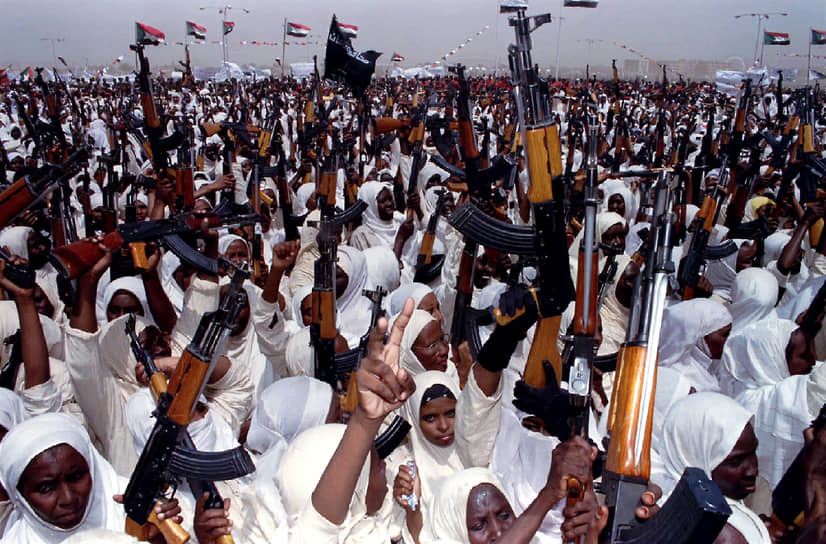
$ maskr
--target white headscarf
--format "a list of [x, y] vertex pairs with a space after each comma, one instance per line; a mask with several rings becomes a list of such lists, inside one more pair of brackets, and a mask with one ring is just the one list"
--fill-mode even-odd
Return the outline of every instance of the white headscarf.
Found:
[[413, 458], [417, 466], [422, 490], [422, 504], [425, 512], [430, 505], [434, 493], [444, 479], [465, 468], [458, 455], [455, 440], [450, 446], [442, 447], [432, 444], [424, 435], [420, 427], [420, 421], [421, 403], [427, 392], [435, 385], [441, 385], [447, 388], [453, 395], [455, 400], [459, 397], [460, 389], [458, 383], [443, 371], [427, 371], [415, 376], [416, 390], [401, 409], [401, 415], [411, 426], [409, 437]]
[[[730, 291], [737, 273], [736, 268], [737, 260], [739, 251], [722, 259], [716, 260], [708, 261], [704, 274], [706, 278], [712, 285], [714, 289], [714, 294], [721, 297], [726, 300], [730, 300]], [[738, 249], [749, 240], [738, 239], [733, 239]]]
[[225, 234], [219, 238], [218, 246], [218, 250], [220, 255], [225, 255], [228, 249], [234, 242], [238, 241], [242, 242], [247, 252], [248, 259], [250, 255], [248, 243], [245, 239], [239, 236], [232, 234]]
[[699, 298], [678, 303], [665, 309], [660, 337], [658, 365], [662, 367], [671, 367], [685, 376], [698, 391], [719, 391], [719, 385], [716, 378], [708, 371], [712, 361], [705, 336], [730, 324], [731, 316], [726, 308], [720, 303], [709, 299]]
[[488, 483], [493, 485], [501, 491], [503, 488], [494, 473], [486, 468], [475, 467], [463, 470], [452, 475], [445, 480], [435, 493], [432, 507], [428, 510], [421, 539], [422, 544], [437, 542], [448, 544], [458, 543], [465, 544], [469, 542], [469, 535], [467, 527], [467, 505], [469, 496], [472, 490], [481, 484]]
[[423, 298], [434, 291], [428, 286], [417, 282], [403, 284], [393, 291], [392, 291], [386, 300], [387, 302], [386, 307], [388, 315], [393, 316], [400, 314], [407, 299], [414, 298], [414, 308], [418, 308]]
[[602, 184], [604, 196], [601, 207], [601, 212], [607, 212], [610, 198], [617, 193], [623, 198], [625, 206], [625, 212], [624, 217], [629, 226], [636, 215], [637, 211], [633, 197], [630, 191], [621, 180], [607, 180]]
[[309, 325], [304, 325], [301, 306], [304, 299], [312, 294], [313, 288], [313, 284], [306, 284], [299, 288], [294, 295], [291, 301], [292, 318], [299, 328], [303, 328]]
[[[3, 536], [4, 541], [22, 544], [48, 544], [61, 542], [73, 534], [86, 529], [101, 528], [122, 531], [125, 523], [125, 512], [122, 505], [115, 503], [112, 496], [117, 493], [122, 493], [125, 487], [125, 481], [119, 477], [109, 463], [93, 447], [85, 430], [73, 417], [65, 414], [45, 414], [22, 422], [9, 432], [0, 444], [0, 482], [6, 490], [15, 509], [8, 521]], [[18, 489], [18, 482], [28, 464], [42, 452], [60, 444], [67, 444], [76, 450], [86, 461], [89, 467], [92, 483], [92, 487], [83, 520], [76, 528], [62, 529], [48, 523], [37, 515]]]
[[181, 265], [180, 259], [173, 252], [169, 251], [164, 254], [161, 263], [161, 280], [164, 291], [178, 314], [180, 315], [183, 307], [184, 292], [174, 277], [175, 273]]
[[[409, 372], [414, 377], [427, 371], [413, 351], [412, 347], [422, 330], [431, 322], [437, 321], [429, 312], [419, 309], [415, 309], [403, 333], [400, 349], [400, 366]], [[452, 366], [448, 363], [448, 367]]]
[[362, 336], [368, 330], [372, 313], [372, 304], [370, 300], [363, 296], [362, 291], [368, 287], [367, 282], [368, 273], [366, 260], [363, 253], [358, 249], [348, 246], [340, 246], [338, 250], [339, 265], [347, 275], [349, 279], [345, 292], [336, 299], [337, 310], [341, 317], [340, 324], [341, 328], [340, 332], [347, 340], [349, 345], [356, 345]]
[[0, 233], [0, 248], [4, 247], [8, 249], [11, 255], [15, 255], [28, 260], [29, 256], [28, 249], [28, 236], [33, 230], [32, 228], [23, 226], [16, 226], [3, 229]]
[[296, 192], [296, 197], [293, 203], [294, 207], [292, 211], [293, 215], [300, 216], [308, 213], [307, 204], [310, 199], [315, 192], [316, 188], [315, 183], [306, 183], [301, 185]]
[[[304, 508], [312, 508], [311, 496], [340, 442], [346, 427], [340, 424], [327, 424], [306, 430], [296, 437], [283, 456], [276, 477], [276, 484], [281, 494], [290, 526], [293, 530]], [[369, 483], [370, 461], [368, 457], [359, 476], [346, 518], [340, 526], [338, 542], [342, 544], [370, 543], [385, 544], [390, 540], [387, 530], [372, 517], [366, 516], [366, 496]]]
[[721, 381], [723, 392], [731, 396], [755, 414], [754, 427], [759, 442], [758, 455], [762, 475], [774, 488], [803, 445], [802, 433], [814, 417], [809, 411], [807, 396], [808, 375], [790, 375], [786, 357], [786, 349], [792, 332], [799, 327], [792, 321], [769, 317], [748, 326], [737, 334], [731, 336], [726, 343], [722, 360]]
[[282, 443], [286, 446], [302, 431], [325, 423], [329, 410], [333, 392], [328, 384], [307, 376], [296, 376], [277, 381], [264, 390], [252, 415], [246, 445], [254, 451], [262, 454]]
[[102, 301], [102, 306], [97, 307], [98, 313], [97, 317], [99, 323], [106, 323], [108, 320], [106, 316], [106, 310], [114, 297], [119, 291], [125, 291], [135, 296], [143, 309], [143, 317], [155, 323], [149, 307], [145, 289], [142, 280], [134, 276], [123, 276], [109, 283], [103, 292]]
[[131, 544], [140, 542], [134, 537], [126, 534], [121, 531], [115, 531], [104, 529], [92, 529], [82, 531], [75, 534], [63, 541], [62, 544]]
[[60, 298], [55, 277], [41, 277], [36, 279], [36, 283], [41, 289], [53, 308], [53, 314], [48, 317], [57, 323], [62, 324], [68, 322], [68, 318], [65, 312], [65, 305]]
[[[732, 451], [746, 425], [752, 417], [752, 413], [730, 398], [716, 393], [707, 392], [690, 395], [674, 404], [668, 413], [662, 432], [662, 453], [666, 471], [655, 480], [663, 489], [663, 501], [671, 494], [686, 467], [696, 467], [704, 470], [710, 479], [712, 472]], [[767, 544], [771, 542], [765, 526], [758, 516], [740, 501], [725, 497], [733, 512], [727, 522], [739, 531], [750, 544]]]
[[772, 274], [764, 269], [755, 267], [751, 267], [741, 271], [736, 276], [731, 292], [731, 303], [729, 307], [732, 318], [732, 333], [736, 332], [753, 323], [775, 313], [774, 309], [778, 298], [778, 283]]
[[21, 398], [14, 392], [4, 388], [0, 388], [0, 427], [8, 431], [23, 421], [26, 417], [24, 407]]
[[681, 399], [690, 394], [691, 382], [675, 369], [659, 367], [657, 371], [656, 390], [655, 394], [654, 415], [652, 420], [651, 443], [651, 473], [663, 472], [663, 463], [660, 451], [662, 447], [662, 430], [667, 414], [672, 406]]
[[782, 232], [774, 232], [764, 240], [764, 251], [761, 262], [762, 266], [766, 266], [769, 262], [779, 260], [780, 257], [784, 248], [791, 239], [789, 234]]
[[379, 217], [377, 198], [380, 192], [385, 189], [392, 191], [392, 185], [388, 183], [375, 181], [367, 181], [360, 186], [357, 197], [368, 205], [367, 209], [362, 213], [362, 225], [370, 229], [381, 241], [382, 245], [392, 248], [395, 240], [397, 230], [397, 226], [393, 219], [384, 220]]
[[391, 247], [381, 245], [368, 248], [363, 250], [367, 262], [368, 272], [368, 284], [372, 290], [377, 286], [381, 286], [389, 293], [399, 287], [401, 273], [398, 261]]
[[314, 376], [314, 349], [311, 343], [310, 332], [310, 328], [307, 326], [291, 336], [287, 343], [285, 357], [288, 373], [292, 376]]

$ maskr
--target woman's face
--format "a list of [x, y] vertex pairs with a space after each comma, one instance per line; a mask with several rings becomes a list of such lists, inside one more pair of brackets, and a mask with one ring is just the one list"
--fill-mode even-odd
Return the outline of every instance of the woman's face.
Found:
[[443, 333], [439, 322], [434, 320], [427, 324], [420, 332], [412, 346], [412, 350], [422, 365], [427, 370], [431, 370], [446, 371], [447, 367], [449, 350], [449, 344]]
[[791, 335], [785, 351], [787, 364], [790, 375], [804, 375], [809, 374], [815, 365], [816, 359], [811, 339], [800, 329], [796, 329]]
[[335, 280], [336, 288], [336, 298], [341, 297], [345, 292], [349, 283], [349, 277], [340, 266], [336, 266], [336, 276]]
[[147, 219], [148, 213], [148, 206], [141, 201], [136, 201], [135, 205], [136, 213], [136, 221], [141, 222]]
[[753, 261], [757, 252], [757, 245], [752, 243], [744, 243], [739, 249], [736, 264], [736, 272], [752, 267], [754, 265]]
[[617, 223], [609, 228], [602, 234], [601, 241], [605, 244], [616, 248], [621, 251], [624, 251], [625, 247], [625, 239], [627, 232], [627, 228], [621, 223]]
[[743, 430], [736, 444], [730, 453], [712, 472], [712, 479], [718, 486], [724, 496], [737, 500], [741, 500], [755, 491], [756, 479], [758, 472], [758, 462], [756, 454], [758, 442], [751, 423], [748, 423]]
[[439, 301], [434, 293], [430, 293], [423, 297], [418, 305], [418, 309], [424, 310], [431, 314], [434, 318], [438, 320], [441, 326], [444, 322], [445, 318], [440, 309]]
[[515, 517], [513, 510], [502, 492], [490, 483], [483, 483], [473, 488], [468, 496], [466, 518], [469, 540], [470, 544], [489, 544], [494, 542], [513, 524]]
[[732, 326], [730, 324], [709, 334], [704, 337], [712, 359], [719, 359], [722, 357], [724, 345], [730, 334]]
[[106, 308], [107, 320], [112, 321], [123, 315], [131, 313], [142, 316], [144, 315], [143, 307], [138, 299], [133, 293], [123, 290], [119, 290], [114, 295]]
[[230, 261], [237, 266], [241, 266], [243, 263], [247, 263], [249, 260], [248, 250], [246, 244], [240, 240], [235, 240], [228, 246], [224, 255]]
[[378, 194], [376, 198], [377, 204], [377, 209], [379, 218], [385, 221], [391, 220], [393, 217], [394, 208], [395, 204], [392, 192], [387, 188], [383, 188]]
[[309, 326], [312, 321], [312, 295], [308, 295], [301, 301], [301, 315], [302, 321], [305, 326]]
[[80, 524], [86, 511], [92, 487], [92, 482], [88, 464], [81, 454], [69, 445], [60, 444], [42, 452], [29, 463], [20, 478], [18, 489], [37, 515], [46, 522], [62, 529], [71, 529]]
[[623, 197], [619, 194], [613, 194], [609, 199], [607, 207], [609, 211], [614, 212], [624, 217], [625, 217], [625, 202]]
[[433, 444], [440, 447], [447, 447], [454, 443], [454, 427], [456, 400], [445, 397], [440, 397], [430, 401], [420, 409], [419, 424], [423, 434], [428, 441]]
[[54, 315], [54, 308], [42, 289], [39, 286], [35, 285], [33, 295], [33, 301], [36, 309], [39, 314], [46, 316], [50, 318]]

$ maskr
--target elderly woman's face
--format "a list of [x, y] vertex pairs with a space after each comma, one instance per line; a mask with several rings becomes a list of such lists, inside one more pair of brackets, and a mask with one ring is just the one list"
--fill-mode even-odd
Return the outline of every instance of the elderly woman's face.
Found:
[[469, 540], [470, 544], [487, 544], [495, 542], [514, 522], [515, 516], [510, 504], [500, 490], [490, 483], [483, 483], [473, 488], [468, 496], [466, 518]]
[[87, 507], [92, 487], [92, 480], [88, 464], [79, 452], [67, 444], [59, 444], [40, 453], [28, 465], [21, 476], [18, 486], [20, 492], [38, 516], [48, 523], [63, 529], [72, 529], [81, 523]]
[[741, 500], [755, 491], [756, 479], [758, 472], [758, 462], [756, 454], [758, 441], [750, 422], [745, 427], [731, 452], [711, 473], [712, 479], [718, 486], [724, 496], [737, 500]]
[[427, 370], [431, 370], [446, 371], [448, 362], [449, 346], [447, 339], [442, 331], [440, 323], [434, 320], [427, 324], [421, 331], [412, 345], [412, 350], [422, 365]]

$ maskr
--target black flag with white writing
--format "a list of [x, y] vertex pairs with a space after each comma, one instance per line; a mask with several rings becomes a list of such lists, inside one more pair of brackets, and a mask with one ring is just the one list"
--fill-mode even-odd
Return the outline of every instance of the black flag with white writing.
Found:
[[356, 51], [351, 44], [351, 40], [341, 32], [335, 16], [333, 16], [328, 37], [324, 68], [324, 78], [344, 83], [350, 87], [356, 97], [360, 97], [368, 86], [375, 69], [375, 63], [382, 53], [371, 50], [363, 52]]

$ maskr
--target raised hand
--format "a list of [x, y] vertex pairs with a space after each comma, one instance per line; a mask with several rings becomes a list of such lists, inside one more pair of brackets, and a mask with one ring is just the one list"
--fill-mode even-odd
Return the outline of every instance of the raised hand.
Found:
[[378, 324], [370, 333], [367, 356], [362, 359], [356, 377], [359, 394], [359, 407], [366, 417], [373, 420], [382, 419], [390, 412], [400, 407], [403, 403], [415, 390], [415, 384], [412, 378], [399, 364], [401, 338], [413, 312], [415, 304], [413, 298], [408, 298], [401, 313], [394, 322], [388, 342], [383, 343], [388, 324], [386, 318], [380, 318]]

